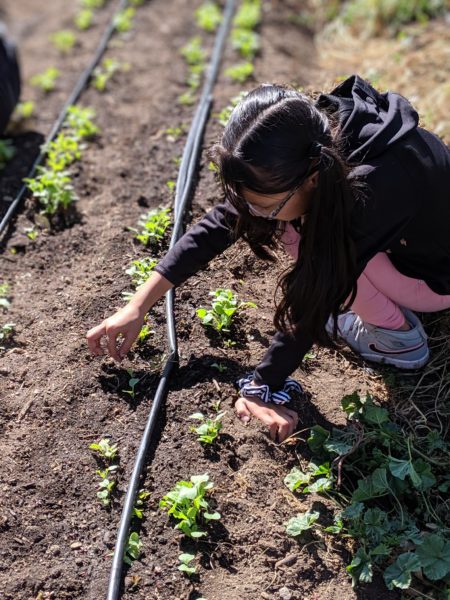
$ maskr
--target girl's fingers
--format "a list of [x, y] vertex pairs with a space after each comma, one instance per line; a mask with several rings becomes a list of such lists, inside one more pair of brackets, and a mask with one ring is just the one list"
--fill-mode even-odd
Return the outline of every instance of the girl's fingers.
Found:
[[270, 438], [274, 441], [276, 442], [277, 440], [277, 436], [279, 428], [279, 424], [276, 422], [274, 422], [270, 425], [269, 430]]
[[135, 336], [129, 334], [127, 335], [126, 335], [119, 349], [118, 354], [120, 359], [124, 358], [131, 348], [135, 340]]
[[286, 407], [283, 407], [283, 412], [291, 418], [294, 424], [294, 428], [297, 427], [299, 418], [298, 413], [295, 411]]
[[251, 414], [249, 410], [246, 405], [244, 398], [240, 398], [236, 401], [235, 405], [235, 409], [238, 416], [244, 423], [250, 422]]
[[103, 353], [100, 342], [102, 336], [106, 334], [105, 324], [103, 323], [89, 330], [86, 336], [89, 349], [93, 354], [98, 355]]
[[107, 334], [107, 344], [109, 353], [112, 358], [118, 362], [121, 360], [118, 354], [117, 348], [116, 345], [116, 338], [118, 334], [118, 332], [114, 331], [108, 331]]

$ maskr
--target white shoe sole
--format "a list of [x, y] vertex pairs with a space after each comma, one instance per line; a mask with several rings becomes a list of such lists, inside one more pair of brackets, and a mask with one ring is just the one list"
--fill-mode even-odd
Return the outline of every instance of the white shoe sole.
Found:
[[421, 368], [428, 362], [429, 358], [429, 350], [427, 346], [427, 352], [422, 358], [414, 360], [402, 360], [398, 358], [394, 358], [383, 356], [379, 354], [365, 353], [361, 353], [355, 350], [354, 351], [359, 354], [366, 360], [377, 363], [387, 365], [391, 365], [396, 367], [400, 369], [408, 370], [412, 370]]

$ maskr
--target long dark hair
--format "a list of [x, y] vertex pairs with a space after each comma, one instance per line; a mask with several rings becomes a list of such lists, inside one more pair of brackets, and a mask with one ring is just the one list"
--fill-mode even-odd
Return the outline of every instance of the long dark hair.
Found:
[[286, 86], [264, 84], [251, 91], [235, 108], [225, 129], [221, 142], [211, 147], [210, 156], [216, 165], [226, 197], [239, 212], [235, 234], [244, 238], [258, 257], [272, 261], [276, 260], [270, 250], [276, 248], [280, 223], [251, 215], [242, 194], [244, 187], [259, 193], [268, 194], [288, 192], [318, 169], [318, 185], [313, 194], [309, 213], [301, 229], [301, 247], [296, 264], [282, 275], [278, 284], [282, 291], [282, 297], [276, 308], [274, 323], [277, 329], [287, 332], [294, 330], [306, 331], [317, 343], [332, 344], [325, 328], [328, 317], [333, 314], [336, 334], [336, 320], [338, 313], [351, 305], [356, 294], [356, 276], [355, 253], [350, 233], [350, 215], [358, 189], [357, 184], [347, 177], [350, 169], [342, 155], [338, 124], [333, 116], [318, 109], [310, 97]]

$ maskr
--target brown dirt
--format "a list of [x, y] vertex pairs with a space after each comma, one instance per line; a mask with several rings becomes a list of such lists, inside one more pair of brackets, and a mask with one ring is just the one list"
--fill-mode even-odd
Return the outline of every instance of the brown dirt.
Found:
[[[81, 102], [96, 107], [102, 136], [88, 148], [75, 171], [79, 219], [71, 228], [51, 233], [42, 232], [33, 244], [23, 233], [32, 216], [30, 200], [18, 219], [1, 260], [2, 279], [12, 284], [12, 306], [6, 319], [17, 324], [17, 333], [1, 360], [2, 407], [0, 415], [2, 456], [0, 525], [3, 543], [0, 552], [0, 587], [6, 600], [82, 599], [95, 600], [105, 597], [113, 547], [124, 493], [166, 350], [163, 304], [151, 311], [154, 334], [148, 347], [130, 355], [120, 367], [108, 359], [93, 359], [86, 350], [85, 331], [123, 304], [120, 292], [129, 289], [129, 277], [123, 272], [133, 258], [147, 254], [133, 242], [127, 227], [135, 225], [144, 208], [169, 202], [165, 182], [176, 177], [174, 158], [181, 156], [184, 139], [169, 142], [163, 130], [189, 121], [193, 110], [174, 101], [184, 89], [185, 68], [177, 50], [196, 31], [191, 15], [198, 2], [154, 0], [140, 8], [135, 30], [110, 52], [131, 66], [104, 96], [88, 89]], [[273, 292], [278, 271], [287, 258], [280, 252], [280, 267], [269, 269], [238, 243], [178, 290], [176, 311], [181, 361], [160, 419], [143, 484], [151, 493], [140, 529], [144, 554], [128, 571], [123, 598], [174, 600], [204, 597], [210, 600], [281, 598], [327, 600], [339, 593], [341, 600], [397, 598], [378, 580], [361, 590], [353, 590], [345, 571], [350, 555], [347, 549], [331, 538], [314, 535], [304, 545], [285, 536], [283, 523], [298, 511], [322, 504], [325, 522], [330, 506], [321, 497], [306, 501], [291, 494], [283, 485], [283, 477], [300, 456], [307, 456], [303, 437], [297, 446], [275, 446], [259, 424], [242, 425], [233, 415], [234, 379], [252, 368], [269, 344], [272, 333]], [[342, 395], [361, 388], [385, 397], [381, 379], [348, 354], [319, 350], [303, 372], [296, 372], [311, 395], [300, 408], [302, 430], [317, 422], [326, 425], [344, 422], [339, 406]], [[199, 548], [202, 555], [200, 575], [190, 581], [177, 571], [178, 551], [190, 548], [158, 508], [158, 500], [179, 480], [207, 471], [215, 485], [213, 500], [223, 517]], [[266, 3], [262, 55], [256, 62], [256, 80], [294, 81], [303, 86], [316, 79], [314, 47], [311, 38], [286, 20], [282, 2]], [[4, 3], [19, 37], [25, 78], [54, 62], [56, 53], [47, 45], [48, 33], [67, 26], [72, 18], [63, 0], [49, 0], [39, 12], [32, 1]], [[256, 301], [259, 309], [248, 311], [236, 329], [239, 344], [227, 351], [205, 332], [195, 317], [195, 308], [208, 302], [208, 291], [223, 286], [235, 289], [242, 298]], [[111, 510], [102, 509], [96, 500], [96, 462], [87, 445], [108, 434], [120, 447], [119, 484]], [[32, 128], [44, 135], [99, 35], [100, 26], [81, 35], [83, 52], [60, 63], [67, 66], [59, 93], [38, 101], [39, 113]], [[215, 451], [202, 449], [189, 429], [188, 415], [197, 410], [208, 411], [212, 401], [220, 400], [226, 411], [222, 440]], [[203, 157], [191, 218], [199, 219], [219, 198], [216, 184]], [[221, 109], [240, 88], [222, 78], [217, 86], [214, 111]], [[140, 378], [135, 399], [124, 393], [128, 383], [127, 366]], [[206, 146], [220, 135], [220, 126], [212, 118], [206, 134]], [[218, 360], [228, 367], [222, 375], [210, 365]], [[277, 562], [290, 554], [293, 558], [284, 567]], [[231, 64], [235, 57], [228, 51], [225, 64]], [[27, 84], [24, 97], [32, 97]], [[10, 180], [10, 195], [16, 189]]]

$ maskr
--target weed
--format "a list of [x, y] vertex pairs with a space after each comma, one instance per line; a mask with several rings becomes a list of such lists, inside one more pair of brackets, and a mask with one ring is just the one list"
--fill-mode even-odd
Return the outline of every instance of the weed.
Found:
[[110, 465], [104, 469], [100, 469], [96, 470], [96, 474], [100, 477], [99, 488], [101, 489], [97, 493], [97, 498], [101, 501], [102, 505], [106, 507], [110, 505], [111, 501], [111, 495], [116, 483], [115, 479], [111, 477], [117, 471], [118, 465]]
[[39, 231], [33, 227], [29, 227], [31, 228], [25, 228], [24, 232], [28, 238], [32, 241], [35, 241], [37, 238], [39, 234]]
[[81, 30], [87, 30], [92, 26], [93, 22], [94, 14], [91, 9], [84, 9], [79, 11], [75, 17], [74, 22], [77, 28]]
[[60, 71], [54, 67], [50, 67], [40, 74], [37, 74], [31, 78], [30, 83], [34, 86], [39, 88], [47, 94], [55, 88], [56, 81], [60, 74]]
[[117, 32], [122, 33], [127, 32], [132, 29], [133, 25], [133, 20], [136, 12], [134, 8], [129, 7], [119, 12], [114, 18], [114, 26]]
[[189, 564], [195, 559], [195, 555], [187, 553], [181, 553], [178, 558], [181, 563], [178, 567], [179, 570], [185, 573], [189, 576], [196, 573], [196, 567]]
[[220, 333], [222, 332], [228, 332], [236, 312], [248, 308], [256, 308], [256, 304], [252, 302], [242, 302], [238, 303], [238, 299], [236, 294], [234, 294], [232, 290], [220, 288], [208, 294], [213, 297], [212, 304], [212, 309], [208, 310], [204, 308], [197, 309], [196, 314], [202, 320], [202, 324], [206, 326], [211, 327]]
[[137, 532], [130, 533], [125, 549], [123, 561], [128, 565], [131, 566], [133, 562], [139, 558], [141, 551], [142, 547], [142, 543]]
[[218, 113], [217, 117], [220, 124], [224, 127], [226, 126], [228, 122], [232, 112], [237, 104], [249, 93], [245, 91], [241, 91], [238, 95], [231, 98], [230, 103], [223, 109]]
[[66, 119], [63, 126], [72, 130], [72, 134], [78, 139], [87, 139], [93, 137], [99, 133], [99, 127], [92, 121], [96, 117], [96, 113], [94, 109], [90, 107], [82, 107], [75, 105], [68, 107]]
[[17, 120], [24, 120], [28, 119], [32, 117], [35, 109], [35, 105], [33, 101], [25, 101], [17, 104], [15, 111], [14, 116]]
[[76, 42], [76, 36], [72, 31], [68, 30], [61, 30], [51, 35], [51, 40], [55, 47], [63, 54], [68, 54], [73, 48]]
[[129, 394], [132, 399], [134, 400], [136, 395], [135, 388], [138, 383], [139, 383], [140, 379], [136, 377], [132, 369], [127, 369], [127, 372], [130, 378], [129, 379], [128, 383], [129, 389], [125, 390], [122, 390], [123, 393]]
[[8, 161], [9, 161], [16, 155], [16, 150], [11, 140], [5, 140], [0, 140], [0, 170], [4, 169]]
[[261, 0], [244, 0], [239, 8], [233, 21], [233, 26], [237, 28], [250, 29], [254, 29], [261, 21]]
[[208, 1], [201, 5], [195, 12], [195, 16], [197, 25], [202, 29], [208, 32], [212, 32], [215, 31], [222, 20], [221, 12], [219, 6], [214, 2]]
[[213, 368], [215, 368], [221, 373], [226, 372], [228, 368], [227, 366], [222, 363], [215, 363], [211, 364], [212, 369]]
[[89, 445], [89, 449], [93, 450], [98, 453], [99, 456], [108, 461], [114, 460], [117, 456], [118, 452], [118, 448], [117, 444], [110, 444], [108, 438], [103, 438], [97, 443], [93, 443]]
[[154, 209], [145, 214], [141, 215], [138, 225], [141, 229], [139, 230], [130, 227], [129, 230], [135, 233], [135, 238], [145, 246], [159, 244], [163, 240], [171, 221], [169, 216], [170, 208], [166, 208], [164, 209]]
[[150, 492], [149, 492], [144, 489], [140, 489], [137, 495], [136, 502], [133, 508], [133, 515], [138, 518], [141, 519], [143, 518], [143, 511], [142, 507], [143, 507], [145, 502], [150, 495]]
[[311, 529], [319, 517], [320, 513], [316, 511], [312, 512], [300, 513], [293, 517], [285, 524], [286, 528], [286, 532], [288, 535], [296, 537], [300, 535], [305, 531]]
[[[13, 323], [7, 323], [5, 324], [0, 326], [0, 344], [7, 341], [11, 339], [14, 333], [15, 328], [15, 324]], [[4, 350], [5, 348], [4, 346], [0, 345], [0, 350]]]
[[10, 285], [5, 282], [0, 284], [0, 307], [6, 310], [10, 308], [11, 303], [8, 299], [10, 292]]
[[75, 202], [77, 198], [72, 185], [70, 177], [66, 171], [55, 171], [42, 167], [38, 167], [36, 177], [32, 178], [25, 178], [24, 181], [34, 196], [38, 201], [41, 208], [41, 214], [52, 216], [59, 212], [64, 212]]
[[132, 277], [132, 283], [138, 288], [146, 282], [151, 275], [155, 266], [159, 262], [155, 259], [149, 258], [145, 258], [138, 260], [134, 260], [129, 268], [125, 272]]
[[102, 92], [106, 89], [108, 83], [114, 76], [118, 71], [122, 70], [126, 70], [128, 66], [120, 63], [120, 62], [114, 59], [109, 58], [105, 58], [102, 62], [102, 64], [96, 68], [93, 72], [92, 86], [99, 91]]
[[81, 148], [77, 138], [66, 134], [64, 132], [60, 132], [55, 139], [43, 147], [43, 149], [47, 154], [46, 163], [47, 167], [53, 171], [63, 171], [75, 161], [81, 159]]
[[237, 342], [230, 339], [225, 339], [223, 342], [224, 346], [228, 349], [229, 349], [235, 346]]
[[197, 420], [201, 422], [199, 426], [190, 428], [190, 430], [197, 434], [199, 442], [205, 444], [212, 444], [217, 438], [220, 432], [223, 427], [222, 418], [226, 412], [222, 412], [216, 415], [213, 419], [205, 417], [204, 413], [198, 412], [190, 415], [188, 418]]
[[243, 57], [247, 59], [252, 59], [256, 55], [260, 48], [260, 36], [256, 33], [250, 30], [240, 28], [236, 28], [231, 31], [231, 36], [230, 36], [233, 49], [237, 50], [241, 55]]
[[244, 83], [253, 73], [254, 69], [253, 64], [249, 62], [243, 62], [245, 63], [240, 63], [227, 68], [225, 71], [225, 75], [235, 81], [240, 83]]
[[206, 493], [212, 489], [213, 483], [209, 481], [209, 474], [204, 474], [197, 476], [192, 476], [189, 481], [179, 481], [169, 493], [163, 497], [159, 504], [160, 508], [164, 509], [168, 509], [167, 513], [179, 521], [174, 528], [179, 529], [188, 537], [199, 538], [206, 535], [206, 532], [201, 530], [201, 520], [219, 520], [221, 517], [218, 512], [208, 513], [209, 505], [205, 497]]

